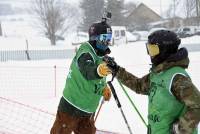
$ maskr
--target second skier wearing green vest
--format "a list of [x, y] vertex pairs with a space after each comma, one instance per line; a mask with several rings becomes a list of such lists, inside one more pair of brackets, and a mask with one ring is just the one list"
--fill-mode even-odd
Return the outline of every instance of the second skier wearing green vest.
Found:
[[111, 52], [108, 46], [111, 40], [112, 35], [112, 31], [110, 26], [105, 22], [101, 22], [99, 23], [94, 23], [89, 29], [89, 41], [81, 44], [81, 45], [77, 51], [75, 56], [72, 61], [69, 73], [67, 77], [65, 86], [62, 97], [59, 104], [55, 122], [54, 123], [50, 133], [53, 134], [70, 134], [73, 132], [76, 134], [96, 134], [96, 128], [94, 124], [94, 114], [99, 104], [102, 95], [107, 102], [111, 96], [111, 92], [109, 88], [106, 83], [106, 76], [111, 73], [111, 72], [103, 61], [103, 57]]
[[117, 73], [116, 78], [120, 81], [125, 85], [137, 93], [142, 94], [148, 95], [148, 134], [197, 134], [197, 130], [198, 124], [200, 120], [200, 93], [198, 89], [194, 86], [189, 76], [185, 70], [188, 67], [189, 63], [188, 53], [186, 48], [182, 48], [178, 49], [179, 45], [181, 41], [174, 32], [166, 30], [160, 30], [154, 32], [148, 36], [148, 41], [146, 45], [147, 51], [151, 58], [152, 66], [150, 73], [141, 78], [135, 76], [116, 64], [111, 66], [109, 64], [108, 67], [114, 72], [112, 73]]

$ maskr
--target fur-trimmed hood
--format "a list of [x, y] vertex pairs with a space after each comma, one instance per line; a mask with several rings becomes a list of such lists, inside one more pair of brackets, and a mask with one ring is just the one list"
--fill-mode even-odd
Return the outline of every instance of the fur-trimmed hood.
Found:
[[186, 48], [180, 48], [177, 53], [174, 54], [169, 56], [165, 61], [160, 64], [156, 66], [152, 66], [151, 71], [156, 72], [160, 72], [168, 69], [175, 66], [179, 66], [184, 68], [188, 68], [189, 64], [188, 52]]

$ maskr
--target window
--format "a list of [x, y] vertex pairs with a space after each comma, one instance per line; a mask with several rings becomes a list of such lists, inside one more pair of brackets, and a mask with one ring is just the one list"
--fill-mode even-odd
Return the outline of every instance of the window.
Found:
[[183, 31], [190, 31], [190, 29], [188, 28], [184, 28]]
[[120, 33], [121, 31], [121, 36], [125, 36], [125, 30], [121, 30]]
[[115, 31], [114, 35], [115, 33], [115, 37], [119, 37], [119, 31]]

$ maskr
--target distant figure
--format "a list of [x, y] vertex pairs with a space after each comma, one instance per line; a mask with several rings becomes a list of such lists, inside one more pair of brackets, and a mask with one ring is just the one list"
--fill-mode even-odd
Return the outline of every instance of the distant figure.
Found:
[[94, 23], [89, 29], [89, 41], [81, 44], [81, 45], [77, 51], [75, 56], [71, 64], [69, 73], [67, 77], [66, 84], [63, 93], [62, 97], [59, 104], [55, 121], [51, 130], [49, 134], [70, 134], [73, 132], [76, 134], [96, 134], [96, 128], [94, 122], [94, 116], [100, 101], [102, 95], [107, 102], [111, 96], [111, 92], [106, 82], [106, 76], [112, 72], [106, 65], [103, 61], [103, 57], [111, 52], [108, 46], [110, 43], [112, 35], [112, 31], [110, 26], [105, 22], [101, 22], [99, 23]]
[[116, 75], [117, 79], [132, 90], [139, 94], [148, 95], [149, 100], [148, 107], [148, 134], [197, 134], [197, 130], [198, 124], [200, 120], [200, 93], [198, 89], [193, 84], [189, 75], [185, 70], [189, 64], [188, 52], [186, 48], [182, 48], [178, 49], [181, 41], [174, 32], [166, 30], [160, 30], [154, 32], [148, 36], [148, 41], [146, 45], [147, 51], [151, 59], [152, 64], [152, 68], [150, 69], [150, 73], [141, 78], [139, 78], [128, 72], [123, 68], [117, 65], [117, 63], [113, 61], [115, 63], [111, 66], [108, 64], [107, 66], [111, 69], [113, 73], [117, 73]]

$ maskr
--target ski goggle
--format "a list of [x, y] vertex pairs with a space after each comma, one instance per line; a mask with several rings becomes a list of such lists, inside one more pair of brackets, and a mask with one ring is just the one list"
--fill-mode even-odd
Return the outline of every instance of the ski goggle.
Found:
[[158, 55], [160, 52], [158, 44], [154, 44], [146, 43], [146, 46], [148, 54], [152, 57]]
[[112, 34], [111, 33], [109, 34], [100, 34], [99, 36], [99, 40], [103, 42], [110, 42], [112, 38]]
[[96, 45], [98, 49], [105, 51], [106, 51], [107, 48], [108, 50], [108, 45], [109, 45], [112, 38], [112, 34], [100, 34], [98, 37], [98, 41]]

